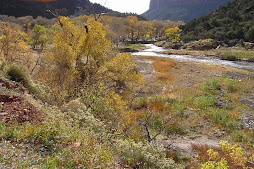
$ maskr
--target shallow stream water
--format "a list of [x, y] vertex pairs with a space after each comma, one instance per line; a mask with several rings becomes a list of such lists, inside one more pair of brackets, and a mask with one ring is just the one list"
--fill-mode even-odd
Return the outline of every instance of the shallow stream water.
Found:
[[210, 57], [200, 57], [188, 55], [171, 55], [158, 53], [160, 52], [167, 51], [161, 47], [158, 47], [152, 44], [145, 44], [146, 48], [146, 49], [143, 50], [138, 52], [132, 53], [132, 55], [144, 56], [148, 56], [163, 57], [170, 58], [178, 60], [186, 60], [198, 62], [201, 62], [209, 64], [226, 65], [241, 69], [247, 70], [253, 72], [254, 72], [254, 64], [253, 62], [241, 61], [228, 61]]

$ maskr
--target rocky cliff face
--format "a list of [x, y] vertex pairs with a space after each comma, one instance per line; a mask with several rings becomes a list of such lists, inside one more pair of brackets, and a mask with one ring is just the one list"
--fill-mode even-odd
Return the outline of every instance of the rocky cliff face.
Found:
[[177, 5], [193, 5], [208, 4], [212, 5], [213, 4], [225, 4], [223, 3], [230, 1], [228, 0], [151, 0], [150, 3], [150, 9], [154, 9], [162, 7], [166, 5], [176, 6]]
[[151, 0], [150, 3], [150, 9], [146, 12], [143, 15], [149, 19], [152, 20], [152, 19], [171, 20], [176, 21], [181, 20], [185, 22], [188, 22], [193, 19], [202, 15], [208, 14], [209, 13], [214, 10], [220, 6], [225, 4], [232, 0]]

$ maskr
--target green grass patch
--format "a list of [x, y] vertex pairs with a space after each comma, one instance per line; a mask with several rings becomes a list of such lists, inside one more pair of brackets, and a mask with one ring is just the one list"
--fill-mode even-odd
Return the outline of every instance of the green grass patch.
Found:
[[226, 83], [226, 85], [225, 85], [228, 92], [232, 93], [236, 91], [238, 89], [236, 88], [237, 82], [234, 80], [227, 80]]
[[196, 107], [204, 110], [207, 110], [209, 107], [214, 106], [215, 102], [216, 104], [216, 100], [215, 96], [211, 95], [202, 95], [200, 96], [199, 96], [195, 98], [194, 97], [193, 103]]
[[184, 117], [184, 112], [186, 108], [186, 106], [178, 101], [175, 101], [172, 105], [172, 109], [174, 113], [178, 115], [182, 118]]
[[128, 48], [132, 51], [138, 50], [142, 50], [146, 48], [145, 45], [141, 44], [130, 44], [126, 45], [122, 48]]
[[222, 59], [229, 60], [236, 60], [241, 59], [239, 60], [243, 59], [250, 60], [254, 61], [254, 51], [252, 50], [250, 51], [223, 51], [220, 53], [220, 57], [221, 55]]
[[214, 78], [211, 79], [207, 80], [205, 80], [207, 81], [203, 84], [201, 89], [204, 93], [209, 94], [216, 94], [219, 92], [217, 91], [221, 89], [221, 85], [219, 80]]

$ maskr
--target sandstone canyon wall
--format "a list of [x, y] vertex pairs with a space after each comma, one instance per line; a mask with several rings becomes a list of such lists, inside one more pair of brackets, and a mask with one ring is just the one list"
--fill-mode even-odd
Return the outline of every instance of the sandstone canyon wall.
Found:
[[150, 3], [150, 7], [148, 11], [143, 14], [146, 17], [151, 20], [153, 19], [170, 20], [176, 21], [181, 20], [185, 22], [188, 22], [193, 19], [202, 15], [208, 14], [209, 13], [214, 10], [220, 6], [225, 4], [232, 0], [151, 0]]

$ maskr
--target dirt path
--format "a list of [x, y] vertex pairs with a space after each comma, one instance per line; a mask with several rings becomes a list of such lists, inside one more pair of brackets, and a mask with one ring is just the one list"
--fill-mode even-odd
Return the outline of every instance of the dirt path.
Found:
[[194, 146], [206, 146], [210, 148], [214, 148], [214, 147], [218, 148], [220, 146], [219, 143], [220, 141], [217, 139], [211, 138], [210, 136], [204, 135], [197, 135], [193, 137], [184, 136], [186, 137], [172, 137], [165, 140], [159, 140], [160, 144], [161, 144], [165, 147], [167, 147], [174, 150], [177, 150], [180, 155], [187, 156], [194, 158], [197, 154], [196, 149], [195, 151]]

